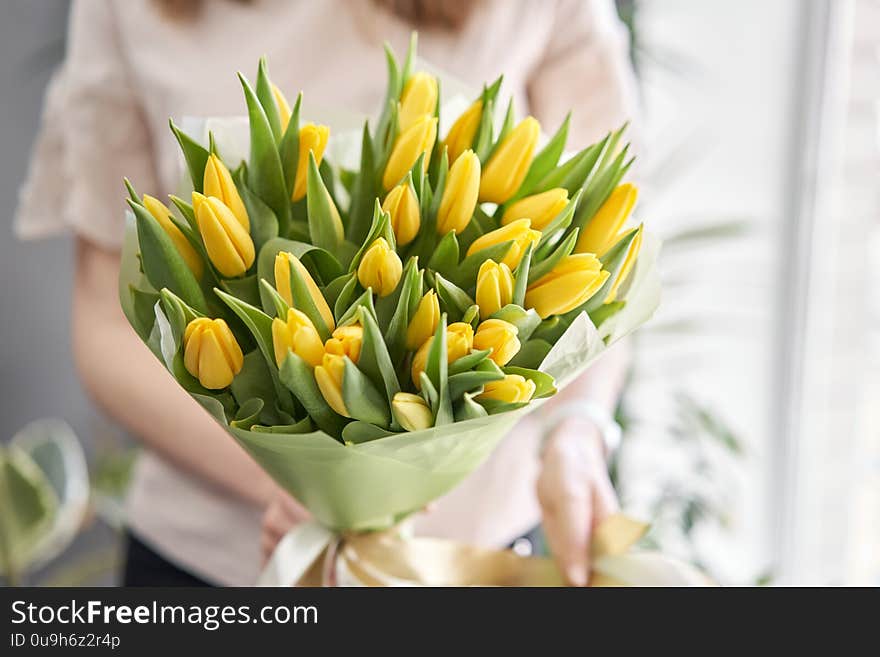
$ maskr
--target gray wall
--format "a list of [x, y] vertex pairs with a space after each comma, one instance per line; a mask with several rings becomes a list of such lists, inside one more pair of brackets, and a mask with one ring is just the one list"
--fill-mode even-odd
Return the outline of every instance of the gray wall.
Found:
[[79, 386], [70, 356], [69, 321], [72, 256], [71, 240], [68, 236], [33, 242], [21, 242], [13, 235], [12, 226], [19, 187], [26, 173], [29, 152], [39, 124], [44, 89], [52, 72], [63, 57], [68, 0], [5, 0], [0, 7], [0, 170], [0, 342], [0, 415], [3, 419], [3, 440], [29, 421], [46, 416], [61, 417], [71, 424], [85, 444], [89, 444], [94, 427], [93, 413]]

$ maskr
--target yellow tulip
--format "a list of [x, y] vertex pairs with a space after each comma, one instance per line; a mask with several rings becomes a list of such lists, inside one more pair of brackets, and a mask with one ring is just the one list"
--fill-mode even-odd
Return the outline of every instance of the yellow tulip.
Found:
[[478, 200], [480, 181], [480, 160], [472, 150], [466, 150], [451, 166], [437, 215], [437, 234], [444, 235], [453, 230], [460, 234], [466, 228], [471, 219]]
[[344, 356], [325, 353], [321, 364], [315, 368], [314, 373], [316, 382], [326, 402], [337, 413], [346, 417], [350, 417], [342, 395], [342, 386], [345, 367]]
[[402, 273], [402, 263], [396, 252], [392, 250], [387, 241], [380, 237], [375, 240], [365, 252], [357, 269], [358, 280], [364, 288], [370, 288], [382, 298], [392, 293], [399, 283]]
[[430, 408], [422, 397], [413, 393], [399, 392], [393, 396], [391, 407], [394, 416], [402, 427], [408, 431], [417, 431], [433, 427], [433, 415]]
[[536, 389], [535, 383], [531, 379], [526, 379], [520, 375], [505, 375], [504, 379], [489, 382], [484, 384], [484, 391], [475, 398], [478, 400], [495, 400], [510, 403], [524, 403], [530, 401]]
[[435, 112], [438, 96], [438, 87], [436, 79], [432, 76], [423, 72], [419, 72], [411, 76], [407, 82], [401, 96], [398, 118], [400, 132], [404, 131], [422, 117], [426, 115], [433, 116]]
[[538, 230], [543, 230], [566, 206], [568, 202], [568, 191], [564, 188], [555, 188], [541, 193], [525, 197], [511, 204], [505, 211], [501, 221], [502, 226], [523, 218], [531, 219], [531, 227]]
[[286, 130], [292, 113], [291, 108], [286, 98], [281, 90], [272, 82], [272, 91], [278, 110], [282, 133]]
[[382, 206], [383, 211], [389, 213], [392, 228], [398, 245], [404, 246], [410, 243], [418, 233], [420, 226], [419, 202], [411, 186], [405, 183], [401, 183], [393, 188], [388, 194]]
[[207, 161], [204, 174], [203, 189], [205, 196], [218, 198], [231, 210], [246, 232], [250, 232], [249, 216], [228, 169], [216, 155], [212, 154]]
[[414, 165], [420, 155], [425, 154], [424, 165], [426, 171], [429, 163], [430, 153], [433, 148], [436, 137], [437, 125], [437, 118], [430, 116], [422, 116], [397, 137], [383, 175], [383, 188], [388, 191], [399, 182]]
[[637, 258], [641, 247], [643, 231], [640, 229], [633, 238], [623, 264], [617, 277], [603, 303], [609, 303], [615, 300], [620, 286], [627, 278]]
[[243, 366], [243, 355], [241, 349], [225, 321], [221, 319], [197, 318], [188, 323], [184, 333], [184, 365], [188, 372], [199, 380], [203, 387], [215, 390], [224, 388], [230, 385], [235, 375], [239, 373]]
[[157, 221], [166, 234], [170, 237], [175, 247], [188, 267], [196, 278], [200, 279], [204, 270], [204, 264], [201, 257], [181, 231], [172, 220], [170, 211], [162, 202], [155, 198], [145, 194], [143, 198], [143, 205]]
[[276, 317], [272, 322], [272, 331], [274, 351], [276, 362], [279, 368], [287, 356], [289, 349], [302, 358], [309, 366], [314, 367], [321, 363], [324, 353], [324, 347], [317, 331], [308, 316], [293, 307], [288, 310], [286, 321]]
[[193, 204], [199, 229], [209, 258], [217, 270], [223, 276], [229, 278], [241, 276], [246, 273], [255, 260], [255, 247], [250, 236], [230, 209], [217, 197], [206, 197], [193, 191]]
[[563, 314], [577, 308], [589, 299], [599, 290], [609, 277], [609, 272], [603, 270], [600, 262], [593, 254], [574, 254], [566, 257], [549, 272], [527, 287], [525, 302], [526, 308], [534, 308], [542, 319], [554, 315]]
[[485, 319], [512, 302], [514, 285], [513, 275], [509, 267], [503, 263], [499, 264], [490, 259], [484, 262], [478, 271], [476, 289], [476, 302], [479, 307], [481, 319]]
[[580, 232], [575, 251], [579, 253], [592, 253], [601, 257], [622, 237], [623, 227], [635, 204], [638, 196], [638, 188], [628, 182], [617, 187]]
[[450, 129], [444, 142], [447, 152], [449, 162], [454, 163], [465, 150], [471, 148], [481, 121], [483, 105], [481, 100], [477, 100], [456, 120]]
[[506, 365], [518, 352], [520, 348], [520, 342], [517, 337], [518, 330], [516, 326], [506, 321], [498, 319], [488, 319], [479, 324], [473, 340], [473, 349], [480, 351], [491, 348], [489, 358], [500, 366]]
[[276, 256], [274, 264], [274, 271], [276, 290], [289, 306], [294, 306], [290, 281], [290, 264], [293, 263], [296, 269], [304, 281], [314, 304], [329, 331], [335, 329], [335, 322], [333, 314], [322, 293], [306, 268], [296, 256], [288, 252], [279, 252]]
[[[457, 322], [448, 326], [446, 330], [447, 352], [447, 362], [450, 363], [470, 353], [473, 347], [474, 335], [473, 328], [469, 323]], [[425, 370], [428, 354], [433, 340], [433, 336], [423, 343], [414, 356], [411, 369], [411, 376], [416, 389], [421, 390], [420, 374]]]
[[348, 356], [353, 363], [357, 363], [360, 355], [363, 339], [363, 329], [361, 325], [357, 324], [338, 327], [333, 333], [331, 338], [327, 341], [324, 347], [327, 353]]
[[526, 219], [520, 219], [507, 225], [490, 232], [480, 237], [473, 242], [467, 252], [467, 256], [484, 249], [507, 242], [512, 241], [512, 245], [502, 260], [512, 271], [518, 265], [530, 244], [535, 244], [541, 239], [541, 232], [530, 229], [530, 221]]
[[435, 290], [429, 290], [421, 299], [407, 329], [406, 348], [411, 351], [417, 349], [433, 336], [439, 323], [440, 315], [439, 301]]
[[293, 191], [291, 197], [293, 201], [298, 201], [306, 195], [307, 189], [307, 175], [309, 160], [309, 152], [313, 152], [317, 165], [320, 165], [329, 137], [330, 132], [327, 126], [309, 123], [300, 127], [297, 167]]
[[540, 133], [540, 126], [537, 120], [532, 117], [527, 117], [512, 130], [491, 156], [484, 171], [480, 187], [480, 200], [499, 204], [505, 202], [518, 190], [526, 175], [531, 163]]

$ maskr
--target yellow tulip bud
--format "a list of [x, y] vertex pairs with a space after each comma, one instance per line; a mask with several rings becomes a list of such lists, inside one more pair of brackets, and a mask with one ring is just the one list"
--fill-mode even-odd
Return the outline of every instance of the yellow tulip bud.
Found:
[[462, 322], [451, 323], [447, 328], [447, 346], [448, 362], [452, 362], [470, 353], [473, 347], [474, 335], [473, 328], [470, 323]]
[[203, 387], [214, 390], [224, 388], [230, 385], [235, 375], [239, 373], [243, 366], [243, 354], [229, 327], [223, 319], [197, 318], [188, 323], [184, 333], [184, 365], [188, 372], [199, 380]]
[[504, 366], [517, 354], [520, 348], [520, 342], [517, 337], [518, 331], [517, 327], [510, 323], [499, 319], [489, 319], [482, 322], [478, 327], [473, 340], [473, 348], [479, 351], [487, 349], [492, 349], [489, 358], [500, 366]]
[[470, 221], [477, 203], [480, 183], [480, 160], [472, 150], [466, 150], [451, 166], [437, 215], [437, 233], [443, 235], [453, 230], [460, 233], [465, 229]]
[[358, 279], [364, 288], [370, 288], [382, 298], [392, 293], [399, 283], [402, 273], [402, 263], [396, 252], [392, 250], [387, 241], [381, 237], [376, 239], [366, 251], [363, 256], [357, 270]]
[[530, 401], [536, 389], [535, 383], [531, 379], [526, 379], [520, 375], [505, 375], [504, 379], [489, 382], [484, 384], [484, 391], [475, 398], [478, 400], [495, 400], [508, 403], [524, 403]]
[[505, 211], [501, 221], [501, 225], [507, 225], [519, 219], [526, 218], [531, 219], [531, 227], [537, 230], [543, 230], [566, 206], [568, 202], [568, 191], [564, 188], [555, 188], [541, 193], [525, 197], [511, 204]]
[[615, 300], [620, 286], [626, 280], [636, 261], [642, 244], [642, 230], [639, 230], [633, 238], [623, 264], [617, 277], [603, 303], [609, 303]]
[[204, 195], [208, 197], [215, 197], [219, 199], [230, 209], [245, 231], [249, 232], [250, 228], [249, 217], [246, 209], [228, 169], [216, 155], [212, 154], [207, 161], [204, 174]]
[[433, 148], [436, 137], [437, 121], [435, 117], [425, 115], [418, 119], [397, 137], [383, 175], [383, 188], [388, 191], [399, 182], [414, 165], [420, 155], [425, 154], [424, 169], [426, 170], [429, 163], [430, 153]]
[[438, 298], [435, 290], [429, 290], [421, 299], [407, 329], [406, 348], [411, 351], [416, 349], [422, 345], [434, 335], [440, 319], [440, 311]]
[[209, 259], [221, 275], [228, 278], [243, 276], [253, 263], [255, 258], [255, 248], [251, 237], [232, 212], [219, 198], [206, 196], [193, 192], [193, 203], [197, 222]]
[[322, 293], [306, 268], [296, 256], [288, 252], [280, 252], [276, 255], [274, 266], [275, 285], [278, 292], [288, 305], [294, 306], [290, 282], [290, 264], [293, 263], [296, 269], [304, 281], [311, 297], [328, 330], [332, 331], [335, 326], [334, 316]]
[[287, 356], [289, 350], [301, 357], [309, 366], [314, 367], [321, 363], [324, 353], [324, 347], [317, 331], [308, 316], [293, 307], [288, 310], [286, 321], [276, 317], [272, 322], [272, 331], [274, 351], [276, 362], [279, 368]]
[[292, 113], [291, 108], [286, 98], [281, 90], [272, 82], [272, 91], [278, 110], [282, 133], [286, 130]]
[[162, 202], [155, 198], [145, 194], [143, 198], [143, 205], [157, 221], [166, 234], [170, 237], [175, 247], [188, 267], [197, 279], [201, 279], [204, 269], [204, 264], [200, 256], [186, 237], [172, 220], [170, 210]]
[[491, 259], [485, 261], [478, 270], [476, 289], [476, 301], [480, 311], [480, 317], [484, 320], [505, 306], [512, 302], [514, 285], [513, 275], [509, 267], [505, 263], [497, 264]]
[[314, 373], [316, 382], [326, 402], [337, 413], [346, 417], [350, 417], [342, 395], [342, 386], [345, 367], [344, 356], [325, 353], [321, 364], [315, 368]]
[[438, 97], [438, 87], [436, 79], [432, 76], [423, 72], [419, 72], [411, 76], [407, 82], [401, 96], [398, 116], [400, 133], [404, 131], [425, 115], [434, 116]]
[[[473, 328], [469, 323], [457, 322], [448, 326], [446, 330], [447, 352], [447, 362], [450, 363], [470, 353], [473, 347], [474, 335]], [[411, 369], [412, 380], [417, 390], [421, 389], [420, 375], [425, 369], [429, 350], [433, 341], [433, 336], [423, 343], [414, 356]]]
[[330, 132], [328, 127], [323, 125], [317, 125], [309, 123], [304, 125], [300, 128], [299, 136], [298, 159], [293, 192], [291, 197], [293, 201], [298, 201], [306, 195], [307, 189], [307, 175], [310, 150], [314, 155], [316, 164], [320, 166], [329, 137]]
[[398, 391], [393, 397], [391, 406], [394, 416], [400, 425], [407, 431], [417, 431], [433, 427], [433, 415], [428, 405], [420, 395]]
[[454, 163], [465, 150], [471, 148], [481, 121], [483, 105], [481, 100], [477, 100], [463, 113], [459, 117], [451, 127], [444, 142], [447, 152], [449, 162]]
[[577, 254], [566, 257], [549, 272], [527, 287], [525, 302], [526, 308], [534, 308], [542, 319], [554, 315], [566, 313], [582, 305], [599, 290], [609, 277], [609, 272], [603, 270], [600, 262], [593, 254]]
[[392, 228], [396, 239], [399, 246], [404, 246], [410, 243], [418, 233], [420, 226], [419, 202], [411, 186], [402, 182], [393, 188], [388, 194], [382, 206], [383, 211], [389, 213]]
[[348, 356], [353, 363], [357, 363], [360, 355], [363, 338], [363, 329], [361, 325], [357, 324], [338, 327], [333, 333], [331, 338], [326, 342], [325, 347], [326, 352], [331, 354]]
[[530, 229], [530, 221], [526, 219], [521, 219], [481, 236], [472, 243], [467, 252], [470, 255], [484, 249], [513, 240], [512, 245], [502, 260], [510, 269], [514, 269], [518, 265], [530, 244], [539, 242], [541, 235], [539, 231]]
[[592, 253], [602, 257], [622, 236], [622, 229], [636, 202], [638, 195], [638, 190], [636, 186], [628, 183], [617, 186], [594, 216], [590, 219], [580, 233], [575, 249], [576, 253]]
[[486, 165], [480, 185], [480, 200], [499, 204], [503, 203], [516, 193], [528, 172], [540, 134], [540, 126], [537, 120], [532, 117], [527, 117], [514, 128], [498, 146]]

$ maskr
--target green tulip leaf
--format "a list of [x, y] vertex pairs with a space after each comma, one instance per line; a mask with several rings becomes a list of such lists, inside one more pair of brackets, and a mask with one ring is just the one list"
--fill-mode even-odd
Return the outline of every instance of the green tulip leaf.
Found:
[[552, 347], [551, 343], [541, 339], [531, 339], [522, 344], [520, 349], [507, 365], [511, 367], [520, 367], [534, 369], [539, 367], [546, 357]]
[[480, 267], [486, 260], [490, 259], [496, 262], [501, 262], [514, 244], [514, 240], [510, 240], [497, 244], [493, 245], [470, 254], [465, 257], [455, 270], [450, 280], [460, 287], [471, 286], [475, 281]]
[[474, 304], [474, 301], [459, 287], [443, 278], [438, 272], [433, 275], [435, 287], [441, 307], [452, 321], [459, 321], [467, 310]]
[[316, 382], [312, 368], [299, 356], [289, 351], [279, 370], [280, 381], [296, 398], [318, 427], [332, 436], [339, 436], [347, 420], [335, 412], [325, 400]]
[[250, 234], [257, 252], [271, 239], [278, 237], [279, 233], [279, 227], [277, 218], [271, 208], [250, 190], [239, 173], [235, 177], [235, 182], [248, 214], [250, 225]]
[[342, 380], [342, 397], [347, 411], [352, 418], [387, 428], [391, 421], [390, 407], [386, 398], [370, 380], [347, 356], [343, 356], [345, 364], [345, 368]]
[[300, 92], [297, 97], [291, 112], [291, 116], [278, 147], [285, 186], [289, 198], [292, 196], [295, 186], [299, 157], [299, 146], [300, 116], [302, 101], [302, 93]]
[[474, 370], [452, 375], [448, 378], [449, 394], [453, 401], [458, 400], [462, 395], [480, 388], [486, 383], [503, 379], [505, 375], [492, 371], [488, 371]]
[[570, 111], [557, 131], [541, 150], [534, 158], [524, 180], [517, 193], [508, 203], [528, 195], [536, 186], [557, 164], [564, 150], [568, 135], [571, 117]]
[[[375, 317], [372, 313], [362, 307], [357, 315], [363, 330], [363, 336], [361, 350], [358, 362], [358, 368], [373, 382], [381, 386], [384, 390], [389, 408], [395, 394], [400, 391], [400, 385], [397, 379], [394, 365]], [[392, 428], [397, 428], [397, 421], [392, 416]]]
[[455, 275], [455, 270], [459, 262], [459, 247], [455, 231], [451, 231], [444, 236], [437, 245], [428, 262], [428, 268], [439, 272], [448, 278]]
[[443, 313], [429, 348], [424, 372], [435, 393], [436, 403], [431, 406], [434, 416], [434, 426], [441, 426], [453, 422], [454, 418], [448, 384], [447, 338], [446, 338], [447, 318]]
[[169, 120], [169, 125], [180, 146], [182, 152], [190, 175], [194, 190], [199, 193], [203, 192], [204, 176], [204, 171], [210, 155], [210, 152], [188, 135], [182, 131], [174, 124], [173, 120]]
[[197, 280], [174, 245], [171, 239], [152, 215], [142, 206], [129, 201], [135, 216], [142, 264], [145, 276], [155, 290], [168, 288], [200, 312], [205, 313], [207, 309], [207, 303]]
[[290, 207], [290, 199], [284, 180], [284, 174], [274, 134], [268, 118], [256, 94], [244, 76], [238, 73], [247, 104], [250, 130], [250, 158], [248, 166], [248, 180], [252, 187], [253, 192], [271, 208], [278, 220], [280, 234], [286, 234], [291, 220]]
[[554, 249], [552, 253], [538, 263], [532, 263], [528, 278], [529, 284], [533, 283], [549, 273], [565, 258], [570, 255], [576, 246], [579, 230], [575, 227], [558, 246]]
[[330, 252], [335, 252], [343, 241], [344, 237], [344, 229], [338, 212], [318, 168], [313, 152], [309, 151], [309, 156], [307, 182], [307, 202], [309, 234], [313, 244]]
[[470, 370], [479, 364], [491, 354], [491, 349], [473, 351], [469, 354], [459, 358], [452, 362], [448, 367], [448, 373], [450, 377]]
[[528, 340], [537, 327], [541, 324], [541, 319], [537, 312], [533, 309], [525, 309], [515, 304], [508, 304], [491, 315], [491, 318], [505, 321], [515, 326], [518, 331], [517, 336], [521, 343]]
[[264, 112], [276, 141], [280, 141], [282, 134], [281, 124], [278, 106], [275, 97], [268, 71], [268, 65], [265, 57], [261, 57], [259, 61], [257, 78], [256, 79], [256, 94]]
[[357, 173], [352, 191], [346, 235], [352, 242], [362, 245], [369, 231], [375, 200], [379, 195], [377, 180], [372, 138], [369, 130], [369, 124], [365, 120], [362, 138], [360, 167]]
[[356, 420], [345, 426], [342, 432], [342, 439], [347, 444], [359, 444], [393, 435], [395, 432], [386, 429], [363, 421]]
[[474, 399], [474, 395], [470, 393], [464, 393], [461, 399], [456, 402], [454, 406], [454, 411], [455, 421], [459, 422], [487, 416], [487, 411], [478, 403]]

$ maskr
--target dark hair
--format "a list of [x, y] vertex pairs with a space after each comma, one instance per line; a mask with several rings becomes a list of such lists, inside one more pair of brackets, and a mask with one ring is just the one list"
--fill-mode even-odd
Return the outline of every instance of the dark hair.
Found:
[[[476, 0], [372, 0], [377, 7], [392, 14], [416, 27], [457, 30], [465, 23]], [[205, 0], [152, 0], [163, 13], [174, 20], [194, 19], [204, 7]], [[227, 0], [243, 4], [250, 4], [253, 0]]]

